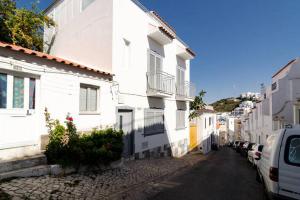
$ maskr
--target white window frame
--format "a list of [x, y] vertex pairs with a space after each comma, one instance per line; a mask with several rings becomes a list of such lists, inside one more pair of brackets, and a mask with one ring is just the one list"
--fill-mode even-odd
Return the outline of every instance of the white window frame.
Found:
[[[0, 74], [5, 74], [7, 77], [7, 97], [6, 108], [0, 108], [0, 114], [5, 114], [17, 116], [24, 116], [34, 114], [38, 106], [38, 95], [39, 81], [39, 77], [35, 75], [31, 75], [20, 72], [8, 71], [4, 70], [4, 71], [0, 70]], [[14, 77], [19, 77], [24, 78], [24, 107], [22, 108], [14, 108], [13, 105], [13, 91]], [[35, 96], [35, 108], [30, 110], [29, 105], [29, 100], [30, 80], [32, 78], [36, 80], [35, 84], [36, 89]]]
[[156, 73], [158, 72], [156, 62], [157, 57], [159, 60], [160, 58], [160, 66], [161, 64], [160, 68], [160, 72], [164, 71], [163, 70], [163, 65], [164, 57], [163, 57], [154, 51], [152, 50], [148, 50], [148, 55], [149, 57], [148, 61], [149, 59], [148, 68], [148, 72], [151, 72], [151, 69], [150, 62], [151, 64], [150, 59], [151, 55], [155, 57], [155, 69], [153, 70], [155, 74]]
[[[79, 88], [79, 114], [82, 115], [99, 115], [100, 113], [100, 87], [98, 86], [84, 83], [80, 83]], [[96, 111], [91, 111], [85, 110], [87, 111], [81, 111], [80, 108], [81, 104], [80, 95], [80, 90], [82, 87], [87, 88], [87, 96], [89, 96], [88, 93], [91, 88], [94, 89], [96, 89], [97, 94], [96, 95], [96, 107], [97, 105]]]

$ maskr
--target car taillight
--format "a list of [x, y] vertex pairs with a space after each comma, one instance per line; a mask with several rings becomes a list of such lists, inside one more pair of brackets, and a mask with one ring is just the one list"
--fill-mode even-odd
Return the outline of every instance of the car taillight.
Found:
[[261, 156], [261, 153], [257, 152], [255, 152], [255, 155], [259, 157]]
[[272, 181], [277, 182], [278, 182], [278, 168], [271, 167], [269, 171], [269, 177]]

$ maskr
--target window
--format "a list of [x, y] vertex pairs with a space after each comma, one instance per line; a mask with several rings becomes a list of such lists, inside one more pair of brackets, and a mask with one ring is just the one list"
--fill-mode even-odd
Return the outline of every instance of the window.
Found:
[[180, 67], [177, 67], [177, 71], [176, 76], [177, 80], [176, 81], [178, 85], [183, 85], [185, 81], [185, 72], [184, 68]]
[[161, 109], [146, 109], [144, 112], [144, 135], [146, 136], [158, 134], [161, 134], [165, 132], [164, 119], [164, 111]]
[[149, 54], [150, 58], [148, 72], [150, 72], [152, 74], [156, 74], [162, 71], [162, 59], [159, 55], [155, 53], [150, 51], [150, 56]]
[[80, 88], [80, 112], [97, 112], [98, 110], [98, 90], [100, 90], [96, 87], [91, 86], [81, 85]]
[[277, 88], [277, 82], [273, 82], [275, 83], [272, 83], [271, 88], [272, 86], [272, 91], [276, 90]]
[[210, 116], [209, 118], [209, 126], [211, 126], [212, 122], [212, 118]]
[[13, 108], [24, 108], [24, 78], [22, 77], [16, 77], [15, 75], [13, 83]]
[[35, 109], [35, 103], [36, 87], [36, 80], [32, 78], [30, 78], [29, 87], [29, 109]]
[[176, 128], [179, 129], [184, 129], [185, 127], [185, 110], [177, 110], [176, 113]]
[[206, 126], [207, 123], [206, 121], [207, 121], [205, 117], [205, 130], [206, 128], [207, 124]]
[[[36, 80], [37, 79], [33, 78], [18, 76], [14, 76], [10, 74], [4, 74], [0, 73], [0, 109], [35, 109], [36, 97]], [[25, 104], [26, 101], [26, 106]]]
[[0, 74], [0, 108], [6, 108], [7, 106], [7, 75], [5, 74]]
[[296, 166], [300, 166], [300, 136], [290, 136], [287, 140], [286, 146], [285, 149], [285, 158], [284, 158], [286, 163], [292, 165]]
[[86, 9], [89, 5], [95, 1], [96, 0], [82, 0], [82, 5], [81, 3], [82, 11]]

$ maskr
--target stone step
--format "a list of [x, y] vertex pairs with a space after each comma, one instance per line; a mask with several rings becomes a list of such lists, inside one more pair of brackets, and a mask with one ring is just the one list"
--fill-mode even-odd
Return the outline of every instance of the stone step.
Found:
[[[6, 180], [8, 179], [17, 178], [34, 177], [48, 175], [60, 175], [67, 172], [59, 165], [40, 165], [38, 166], [30, 167], [22, 169], [12, 171], [1, 173], [0, 174], [0, 181]], [[68, 172], [71, 173], [75, 171], [73, 171]]]
[[41, 154], [33, 156], [27, 157], [25, 157], [20, 159], [16, 159], [7, 161], [0, 161], [0, 174], [7, 172], [19, 170], [26, 168], [28, 168], [47, 164], [47, 160], [45, 155]]
[[46, 175], [51, 174], [51, 166], [47, 165], [38, 165], [40, 166], [36, 166], [22, 169], [6, 172], [2, 173], [0, 173], [0, 180], [1, 180], [7, 179], [14, 178], [33, 177]]

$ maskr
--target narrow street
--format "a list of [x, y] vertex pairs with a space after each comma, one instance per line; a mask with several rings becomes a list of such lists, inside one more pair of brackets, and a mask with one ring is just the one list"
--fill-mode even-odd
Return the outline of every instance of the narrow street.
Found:
[[256, 182], [255, 177], [256, 174], [254, 169], [249, 164], [246, 160], [233, 150], [229, 148], [223, 148], [223, 149], [208, 156], [208, 159], [200, 162], [193, 168], [178, 176], [172, 178], [164, 183], [160, 183], [164, 189], [160, 189], [160, 192], [150, 199], [156, 200], [179, 199], [191, 200], [189, 199], [221, 200], [257, 200], [264, 199], [262, 186]]

